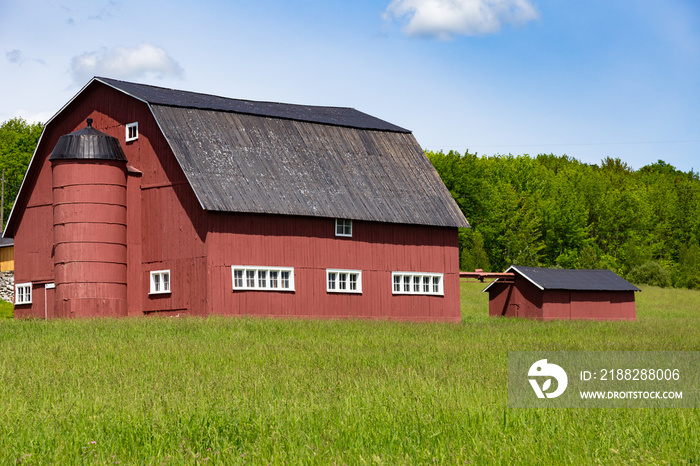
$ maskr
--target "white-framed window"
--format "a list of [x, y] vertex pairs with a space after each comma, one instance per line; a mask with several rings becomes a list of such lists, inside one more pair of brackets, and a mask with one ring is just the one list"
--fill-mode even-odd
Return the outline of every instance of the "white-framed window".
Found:
[[232, 266], [233, 291], [242, 290], [282, 291], [294, 291], [294, 269], [287, 267], [251, 266]]
[[409, 272], [392, 272], [392, 294], [435, 295], [444, 296], [443, 279], [443, 274], [437, 273]]
[[161, 270], [157, 271], [150, 271], [150, 294], [163, 294], [170, 293], [171, 289], [170, 270]]
[[357, 270], [326, 269], [326, 276], [327, 292], [332, 293], [362, 293], [362, 284], [361, 280], [362, 272]]
[[134, 140], [138, 139], [138, 122], [133, 122], [135, 123], [130, 123], [126, 125], [126, 142], [134, 141]]
[[32, 283], [30, 282], [28, 283], [19, 283], [15, 285], [15, 304], [19, 305], [24, 304], [32, 304]]
[[352, 237], [352, 220], [346, 219], [335, 219], [335, 235], [338, 236], [348, 237]]

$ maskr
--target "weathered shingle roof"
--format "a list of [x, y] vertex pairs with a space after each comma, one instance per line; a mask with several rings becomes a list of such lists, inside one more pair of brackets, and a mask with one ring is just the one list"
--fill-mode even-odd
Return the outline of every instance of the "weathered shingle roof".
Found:
[[642, 291], [610, 270], [558, 269], [530, 267], [512, 265], [505, 272], [513, 272], [522, 276], [542, 290], [600, 291]]
[[203, 208], [212, 211], [302, 215], [385, 222], [458, 227], [468, 227], [466, 219], [413, 136], [409, 131], [352, 109], [243, 101], [100, 78], [95, 79], [147, 103]]

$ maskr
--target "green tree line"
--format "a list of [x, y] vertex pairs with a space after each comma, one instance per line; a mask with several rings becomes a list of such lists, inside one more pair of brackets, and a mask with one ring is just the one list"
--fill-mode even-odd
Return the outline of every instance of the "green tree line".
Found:
[[700, 181], [697, 171], [683, 172], [661, 160], [635, 171], [620, 159], [606, 158], [598, 165], [585, 164], [571, 157], [550, 155], [524, 156], [480, 156], [468, 153], [425, 151], [473, 228], [459, 230], [461, 270], [502, 271], [512, 264], [532, 266], [591, 269], [602, 268], [613, 270], [633, 282], [700, 289]]
[[0, 127], [0, 181], [3, 190], [2, 215], [1, 225], [3, 231], [29, 164], [32, 155], [35, 149], [44, 126], [38, 123], [30, 124], [21, 118], [14, 118], [4, 122]]

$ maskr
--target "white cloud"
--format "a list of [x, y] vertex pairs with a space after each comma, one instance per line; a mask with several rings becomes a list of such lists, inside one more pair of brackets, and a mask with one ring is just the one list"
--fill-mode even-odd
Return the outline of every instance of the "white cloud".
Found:
[[6, 57], [9, 62], [15, 64], [21, 64], [24, 60], [23, 55], [21, 51], [17, 49], [8, 52], [6, 52]]
[[392, 0], [384, 14], [384, 18], [388, 20], [394, 19], [398, 20], [409, 19], [403, 31], [410, 36], [429, 36], [444, 40], [450, 39], [457, 35], [465, 35], [469, 36], [490, 34], [498, 32], [504, 23], [521, 24], [537, 18], [539, 14], [529, 0]]
[[15, 65], [22, 66], [27, 62], [32, 63], [38, 63], [42, 65], [46, 65], [45, 61], [41, 59], [31, 58], [26, 58], [24, 54], [21, 50], [16, 49], [9, 51], [5, 54], [7, 60], [11, 63]]
[[110, 49], [104, 48], [94, 52], [88, 52], [75, 57], [71, 61], [71, 73], [76, 84], [83, 84], [93, 76], [101, 76], [122, 79], [133, 79], [152, 74], [159, 78], [168, 77], [181, 77], [184, 71], [177, 62], [162, 48], [150, 43], [145, 42], [133, 48], [118, 46]]

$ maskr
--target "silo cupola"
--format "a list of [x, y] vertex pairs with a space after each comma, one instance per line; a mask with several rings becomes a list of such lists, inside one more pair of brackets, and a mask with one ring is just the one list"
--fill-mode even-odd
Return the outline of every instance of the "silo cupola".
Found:
[[86, 127], [72, 133], [61, 136], [50, 156], [48, 160], [73, 160], [86, 159], [103, 160], [126, 161], [126, 157], [119, 143], [118, 139], [92, 127], [92, 119], [88, 118]]

